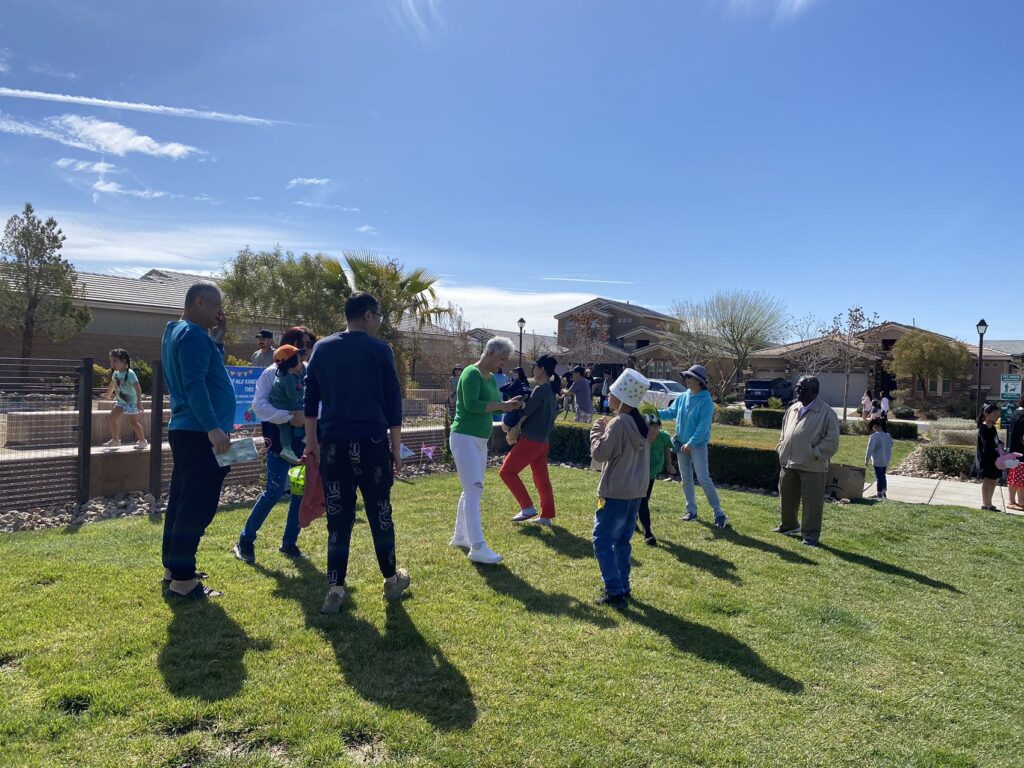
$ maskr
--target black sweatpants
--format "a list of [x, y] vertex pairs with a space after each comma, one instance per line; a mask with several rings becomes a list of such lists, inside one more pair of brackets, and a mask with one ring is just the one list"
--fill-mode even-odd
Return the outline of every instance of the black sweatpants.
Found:
[[645, 497], [641, 501], [638, 516], [638, 521], [642, 527], [645, 538], [653, 537], [653, 533], [651, 527], [651, 521], [649, 503], [655, 481], [655, 478], [651, 478], [647, 490]]
[[384, 578], [390, 578], [396, 572], [395, 541], [390, 494], [394, 476], [389, 442], [386, 437], [378, 440], [370, 438], [352, 438], [335, 441], [327, 439], [321, 441], [320, 471], [323, 484], [327, 512], [328, 544], [327, 565], [329, 586], [344, 586], [348, 566], [351, 535], [355, 519], [356, 488], [361, 492], [380, 570]]
[[171, 478], [167, 510], [165, 514], [162, 548], [163, 566], [170, 570], [174, 580], [189, 580], [195, 578], [196, 554], [202, 536], [216, 513], [222, 485], [230, 468], [218, 465], [206, 432], [185, 430], [172, 430], [167, 434], [174, 463]]

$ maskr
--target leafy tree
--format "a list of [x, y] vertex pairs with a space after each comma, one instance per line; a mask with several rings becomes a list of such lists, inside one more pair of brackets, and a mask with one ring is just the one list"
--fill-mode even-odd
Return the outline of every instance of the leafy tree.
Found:
[[268, 326], [279, 331], [298, 324], [307, 325], [320, 335], [325, 335], [344, 327], [344, 302], [352, 291], [346, 273], [330, 276], [320, 267], [319, 258], [322, 254], [296, 256], [291, 251], [283, 252], [279, 246], [270, 251], [252, 251], [247, 245], [226, 265], [219, 281], [229, 312], [244, 321], [231, 327], [239, 333], [247, 333], [254, 327]]
[[913, 330], [898, 340], [892, 349], [892, 359], [886, 363], [887, 369], [898, 378], [911, 380], [911, 393], [920, 385], [922, 401], [928, 399], [927, 380], [948, 378], [953, 379], [964, 378], [970, 375], [975, 363], [968, 347], [962, 341], [952, 341], [921, 330]]
[[705, 366], [714, 377], [714, 381], [710, 382], [719, 399], [723, 398], [734, 385], [739, 372], [747, 368], [750, 353], [778, 343], [785, 334], [787, 319], [784, 301], [763, 293], [736, 290], [716, 293], [701, 302], [676, 302], [672, 308], [673, 322], [668, 326], [669, 335], [665, 343], [680, 359]]
[[[393, 347], [400, 380], [404, 385], [408, 378], [409, 356], [401, 333], [403, 322], [411, 323], [414, 329], [422, 329], [434, 320], [449, 314], [450, 308], [439, 306], [435, 286], [438, 278], [422, 268], [407, 270], [403, 264], [394, 259], [384, 258], [369, 250], [344, 251], [344, 258], [350, 274], [352, 290], [366, 291], [374, 295], [380, 305], [382, 320], [379, 335]], [[340, 284], [347, 271], [338, 259], [320, 253], [317, 258], [321, 268], [331, 281]]]
[[21, 337], [21, 357], [32, 357], [34, 339], [39, 332], [54, 340], [68, 339], [81, 330], [91, 321], [91, 311], [84, 305], [85, 295], [74, 266], [59, 254], [66, 237], [52, 216], [44, 222], [37, 217], [31, 204], [26, 203], [22, 214], [13, 216], [7, 221], [0, 247], [0, 326]]

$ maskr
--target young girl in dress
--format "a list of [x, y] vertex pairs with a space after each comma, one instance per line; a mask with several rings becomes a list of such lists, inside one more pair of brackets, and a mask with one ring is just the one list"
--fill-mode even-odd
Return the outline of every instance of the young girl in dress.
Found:
[[112, 438], [105, 443], [104, 447], [116, 447], [121, 445], [120, 434], [120, 420], [122, 415], [126, 415], [137, 439], [135, 449], [144, 450], [148, 445], [140, 418], [143, 412], [140, 405], [142, 394], [140, 383], [136, 373], [131, 367], [130, 354], [124, 350], [119, 348], [110, 351], [109, 356], [111, 367], [111, 381], [107, 394], [107, 398], [116, 398], [108, 418]]
[[982, 481], [982, 509], [989, 511], [1003, 511], [992, 504], [994, 492], [1003, 474], [996, 464], [1001, 444], [995, 425], [1000, 415], [999, 407], [987, 402], [983, 407], [978, 419], [978, 431], [976, 453], [973, 474]]

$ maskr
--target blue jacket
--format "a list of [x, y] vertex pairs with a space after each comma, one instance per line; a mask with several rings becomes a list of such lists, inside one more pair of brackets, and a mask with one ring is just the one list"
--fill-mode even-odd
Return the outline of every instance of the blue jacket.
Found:
[[208, 432], [218, 427], [227, 433], [232, 430], [236, 407], [234, 390], [224, 365], [223, 353], [211, 339], [206, 329], [188, 320], [168, 321], [162, 340], [161, 355], [165, 380], [170, 397], [171, 415], [168, 430], [184, 430]]
[[710, 441], [714, 406], [710, 392], [706, 389], [695, 394], [689, 391], [677, 398], [671, 407], [658, 411], [661, 419], [675, 419], [675, 429], [676, 443], [696, 447], [706, 446]]

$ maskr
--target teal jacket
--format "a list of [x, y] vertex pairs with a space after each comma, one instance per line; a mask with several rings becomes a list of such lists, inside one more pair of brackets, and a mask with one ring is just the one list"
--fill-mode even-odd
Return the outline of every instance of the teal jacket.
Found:
[[675, 419], [675, 441], [680, 445], [689, 445], [693, 447], [707, 446], [711, 438], [711, 428], [714, 411], [714, 406], [710, 392], [703, 390], [695, 394], [688, 391], [675, 400], [671, 407], [658, 411], [661, 419]]

